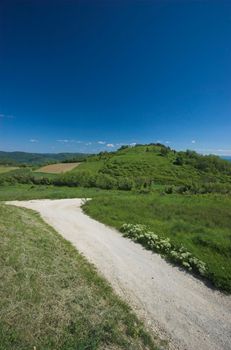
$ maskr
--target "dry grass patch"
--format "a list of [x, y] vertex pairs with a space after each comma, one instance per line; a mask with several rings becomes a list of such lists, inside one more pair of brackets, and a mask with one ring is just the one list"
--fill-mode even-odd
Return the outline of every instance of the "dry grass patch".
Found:
[[51, 173], [57, 174], [62, 173], [64, 173], [74, 169], [75, 168], [81, 164], [77, 162], [75, 163], [62, 163], [52, 164], [45, 166], [42, 167], [36, 170], [36, 172]]

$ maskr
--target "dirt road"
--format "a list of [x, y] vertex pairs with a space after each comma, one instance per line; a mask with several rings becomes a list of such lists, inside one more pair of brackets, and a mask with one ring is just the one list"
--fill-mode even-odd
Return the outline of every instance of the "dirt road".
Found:
[[68, 240], [91, 261], [111, 284], [117, 293], [131, 305], [138, 315], [146, 324], [164, 337], [170, 338], [170, 349], [202, 350], [231, 350], [231, 298], [208, 288], [201, 282], [190, 275], [169, 264], [158, 255], [144, 249], [140, 246], [122, 237], [120, 233], [90, 218], [81, 211], [81, 199], [63, 199], [61, 200], [36, 200], [21, 202], [8, 202], [15, 205], [33, 209], [39, 212], [45, 221], [51, 225], [64, 237]]

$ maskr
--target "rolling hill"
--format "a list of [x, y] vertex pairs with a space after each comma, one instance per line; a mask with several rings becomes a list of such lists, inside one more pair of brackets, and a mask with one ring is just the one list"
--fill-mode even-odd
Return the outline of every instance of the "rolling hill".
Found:
[[231, 183], [231, 164], [225, 160], [213, 155], [205, 156], [199, 154], [193, 151], [178, 152], [160, 144], [151, 144], [147, 145], [138, 145], [134, 147], [129, 147], [123, 146], [118, 151], [109, 153], [103, 152], [97, 155], [88, 157], [88, 159], [77, 168], [72, 171], [72, 175], [85, 172], [85, 176], [90, 175], [94, 177], [99, 175], [108, 179], [119, 181], [123, 178], [131, 181], [135, 184], [144, 183], [149, 183], [169, 185], [183, 185], [191, 183]]
[[58, 154], [52, 153], [33, 153], [14, 151], [16, 152], [10, 152], [0, 151], [0, 164], [17, 165], [23, 164], [30, 165], [40, 165], [46, 164], [52, 162], [75, 161], [81, 161], [87, 157], [89, 155], [82, 153], [56, 153]]

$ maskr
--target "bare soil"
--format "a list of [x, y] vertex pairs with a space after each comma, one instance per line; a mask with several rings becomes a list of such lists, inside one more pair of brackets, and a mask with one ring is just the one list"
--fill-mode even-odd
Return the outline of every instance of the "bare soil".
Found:
[[59, 173], [63, 173], [72, 170], [79, 165], [81, 164], [79, 163], [58, 163], [56, 164], [51, 164], [40, 168], [36, 170], [36, 172], [51, 173], [57, 174]]

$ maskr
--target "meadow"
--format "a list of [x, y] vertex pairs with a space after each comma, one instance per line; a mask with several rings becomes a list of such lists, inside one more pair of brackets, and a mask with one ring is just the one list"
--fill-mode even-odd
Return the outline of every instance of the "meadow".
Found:
[[179, 248], [183, 246], [197, 258], [205, 262], [208, 267], [208, 274], [207, 278], [215, 287], [231, 293], [231, 231], [231, 200], [230, 196], [220, 195], [165, 195], [158, 193], [145, 194], [129, 193], [120, 193], [109, 196], [99, 196], [84, 205], [85, 212], [94, 218], [106, 224], [114, 227], [120, 230], [123, 223], [140, 224], [147, 225], [149, 229], [162, 238], [169, 238], [174, 245]]
[[144, 326], [131, 311], [129, 307], [116, 296], [108, 284], [74, 247], [49, 226], [33, 211], [0, 204], [0, 239], [1, 243], [0, 256], [1, 265], [0, 276], [0, 308], [1, 312], [0, 325], [0, 350], [13, 350], [36, 349], [40, 350], [109, 349], [157, 349], [151, 336], [144, 330]]

